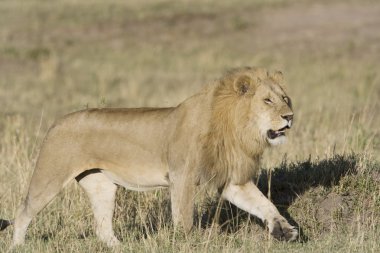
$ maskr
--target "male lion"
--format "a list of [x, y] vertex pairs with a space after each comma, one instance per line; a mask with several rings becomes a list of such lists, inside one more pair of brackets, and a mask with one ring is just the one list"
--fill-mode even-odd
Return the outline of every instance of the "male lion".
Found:
[[[296, 229], [288, 223], [275, 207], [260, 191], [252, 181], [259, 169], [261, 157], [265, 148], [283, 142], [286, 138], [286, 130], [292, 126], [293, 114], [291, 103], [282, 86], [283, 81], [281, 72], [268, 73], [265, 69], [246, 67], [231, 71], [199, 93], [191, 97], [175, 107], [164, 108], [114, 109], [87, 109], [70, 114], [57, 121], [50, 129], [43, 143], [25, 201], [19, 210], [14, 222], [13, 246], [24, 243], [25, 234], [31, 219], [67, 185], [74, 177], [87, 193], [91, 203], [96, 223], [96, 235], [108, 245], [113, 246], [119, 244], [112, 227], [112, 220], [117, 185], [133, 190], [142, 191], [166, 187], [170, 187], [173, 222], [188, 231], [193, 225], [193, 209], [196, 186], [202, 184], [219, 189], [222, 197], [265, 222], [271, 234], [277, 239], [290, 241], [295, 240], [298, 234]], [[12, 222], [3, 221], [3, 229]]]

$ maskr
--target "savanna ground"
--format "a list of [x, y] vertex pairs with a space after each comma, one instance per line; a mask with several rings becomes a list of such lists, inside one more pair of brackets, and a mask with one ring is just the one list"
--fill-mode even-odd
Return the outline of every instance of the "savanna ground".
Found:
[[[380, 247], [380, 73], [380, 3], [376, 1], [247, 0], [169, 1], [21, 1], [0, 1], [0, 218], [13, 218], [16, 209], [25, 195], [42, 138], [54, 119], [70, 112], [88, 107], [128, 107], [176, 105], [214, 79], [228, 68], [242, 66], [263, 66], [284, 71], [287, 81], [289, 95], [293, 98], [296, 121], [287, 144], [266, 153], [260, 178], [255, 179], [265, 195], [270, 188], [271, 197], [284, 215], [301, 229], [302, 235], [299, 242], [288, 243], [273, 241], [259, 222], [226, 203], [220, 203], [210, 196], [197, 204], [196, 228], [188, 236], [174, 230], [170, 218], [168, 190], [142, 193], [119, 190], [114, 222], [116, 233], [123, 243], [121, 250], [133, 252], [377, 252]], [[17, 249], [18, 252], [111, 252], [94, 235], [91, 211], [86, 196], [74, 182], [34, 219], [28, 231], [26, 245]], [[0, 233], [0, 251], [5, 251], [11, 244], [11, 227]]]

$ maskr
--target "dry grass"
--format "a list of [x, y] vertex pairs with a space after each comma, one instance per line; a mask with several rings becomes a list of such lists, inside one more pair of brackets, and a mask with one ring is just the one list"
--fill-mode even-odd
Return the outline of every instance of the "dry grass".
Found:
[[[195, 1], [94, 1], [80, 2], [65, 0], [59, 2], [35, 1], [2, 1], [0, 7], [0, 218], [12, 218], [26, 191], [41, 141], [49, 125], [58, 117], [69, 112], [87, 107], [117, 107], [166, 106], [175, 105], [229, 68], [247, 65], [261, 66], [284, 70], [288, 83], [288, 90], [294, 102], [296, 122], [289, 143], [266, 154], [263, 165], [264, 170], [258, 182], [263, 191], [267, 193], [267, 168], [273, 168], [271, 196], [284, 214], [303, 230], [302, 242], [289, 244], [272, 241], [257, 221], [227, 204], [222, 204], [219, 217], [214, 217], [217, 203], [212, 199], [198, 205], [198, 225], [190, 235], [184, 235], [172, 229], [167, 191], [139, 193], [119, 191], [114, 225], [125, 251], [140, 252], [283, 252], [375, 252], [379, 247], [380, 225], [380, 126], [380, 78], [378, 71], [380, 64], [379, 4], [374, 1], [364, 1], [358, 4], [354, 1], [287, 1], [283, 0]], [[28, 231], [26, 246], [16, 252], [81, 252], [110, 251], [95, 238], [92, 228], [92, 216], [86, 197], [74, 182], [34, 219]], [[10, 246], [12, 228], [0, 233], [0, 250]]]

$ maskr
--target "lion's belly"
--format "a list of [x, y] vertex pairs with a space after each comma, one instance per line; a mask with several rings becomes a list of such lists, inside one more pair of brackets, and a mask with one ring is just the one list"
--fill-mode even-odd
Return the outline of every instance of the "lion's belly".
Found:
[[125, 169], [105, 169], [101, 172], [108, 177], [111, 181], [130, 190], [140, 191], [144, 191], [151, 190], [168, 187], [169, 184], [168, 179], [168, 174], [164, 168], [157, 168], [147, 168], [141, 167], [139, 168], [135, 166], [133, 170]]
[[159, 188], [166, 187], [169, 185], [168, 178], [169, 167], [160, 148], [153, 145], [147, 145], [141, 140], [134, 139], [130, 136], [122, 136], [125, 138], [118, 138], [104, 134], [102, 140], [98, 139], [94, 142], [93, 149], [89, 150], [90, 155], [91, 165], [86, 167], [92, 167], [101, 169], [106, 176], [115, 183], [128, 189], [142, 191]]

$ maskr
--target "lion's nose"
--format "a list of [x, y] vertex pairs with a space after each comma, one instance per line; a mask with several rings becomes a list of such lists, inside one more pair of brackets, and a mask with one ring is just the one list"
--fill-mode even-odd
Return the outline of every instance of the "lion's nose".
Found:
[[281, 115], [281, 117], [289, 122], [293, 120], [293, 114], [289, 114], [285, 115]]

